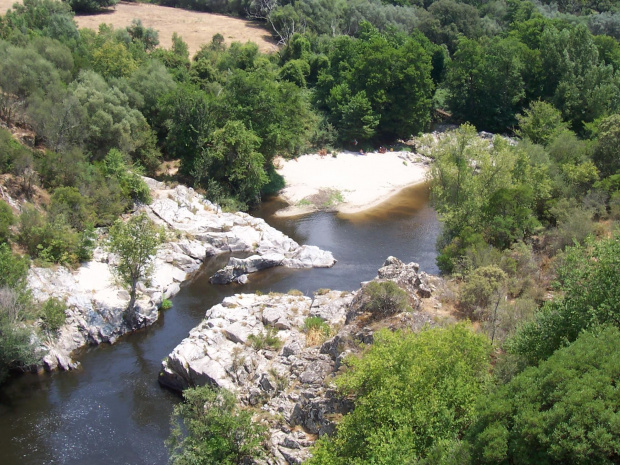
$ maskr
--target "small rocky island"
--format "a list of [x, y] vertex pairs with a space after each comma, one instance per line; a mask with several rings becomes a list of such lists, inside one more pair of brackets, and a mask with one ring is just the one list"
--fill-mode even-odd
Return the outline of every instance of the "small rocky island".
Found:
[[[204, 320], [170, 354], [163, 362], [159, 380], [162, 385], [180, 391], [188, 387], [207, 384], [233, 391], [241, 403], [261, 410], [260, 419], [269, 424], [270, 449], [266, 464], [298, 464], [308, 458], [310, 447], [317, 438], [334, 430], [334, 421], [352, 408], [352, 401], [338, 396], [330, 381], [340, 368], [346, 356], [360, 352], [362, 345], [372, 343], [374, 331], [383, 327], [416, 330], [436, 324], [436, 308], [441, 307], [432, 292], [444, 283], [441, 279], [419, 271], [419, 266], [414, 263], [406, 264], [394, 257], [389, 257], [378, 271], [378, 276], [355, 292], [344, 292], [322, 289], [311, 298], [295, 291], [284, 294], [236, 294], [207, 310]], [[373, 283], [395, 283], [406, 295], [409, 311], [380, 315], [367, 311], [367, 287]], [[308, 320], [322, 322], [321, 327], [308, 327]]]
[[50, 297], [55, 297], [67, 302], [67, 323], [60, 329], [58, 339], [42, 342], [42, 347], [46, 353], [42, 360], [46, 369], [71, 369], [77, 365], [70, 357], [73, 351], [86, 345], [106, 342], [113, 343], [123, 334], [151, 324], [158, 320], [160, 303], [179, 292], [181, 283], [199, 269], [204, 259], [213, 255], [235, 252], [251, 255], [242, 259], [231, 257], [227, 266], [213, 277], [213, 283], [246, 282], [248, 273], [275, 266], [283, 266], [295, 268], [332, 267], [336, 261], [331, 253], [312, 246], [299, 244], [262, 220], [240, 212], [228, 214], [190, 188], [181, 185], [171, 188], [150, 178], [144, 178], [151, 190], [152, 204], [138, 207], [135, 213], [145, 212], [154, 222], [165, 227], [167, 241], [159, 250], [153, 261], [153, 273], [149, 280], [138, 284], [139, 297], [136, 303], [138, 319], [130, 322], [122, 317], [130, 299], [129, 293], [115, 281], [112, 271], [118, 259], [101, 247], [94, 250], [93, 260], [73, 270], [60, 266], [49, 268], [32, 267], [27, 281], [35, 298], [42, 301]]

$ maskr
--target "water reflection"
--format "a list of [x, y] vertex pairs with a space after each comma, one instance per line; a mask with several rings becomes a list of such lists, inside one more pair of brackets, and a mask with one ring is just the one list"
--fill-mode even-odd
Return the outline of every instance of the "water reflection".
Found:
[[113, 346], [105, 345], [85, 350], [78, 356], [83, 368], [74, 372], [18, 377], [0, 391], [0, 456], [3, 465], [53, 464], [166, 464], [168, 457], [164, 442], [169, 433], [169, 415], [179, 396], [159, 387], [157, 380], [161, 360], [198, 324], [207, 309], [227, 296], [238, 292], [271, 291], [285, 292], [294, 288], [309, 294], [322, 287], [344, 290], [356, 290], [361, 282], [372, 278], [387, 256], [393, 255], [405, 261], [417, 261], [426, 272], [436, 272], [434, 247], [439, 228], [434, 212], [427, 205], [428, 194], [424, 185], [407, 190], [376, 209], [357, 215], [341, 215], [322, 213], [296, 218], [274, 218], [269, 215], [278, 207], [277, 201], [267, 203], [256, 213], [299, 242], [317, 245], [333, 252], [338, 262], [333, 268], [304, 270], [279, 268], [252, 274], [247, 285], [212, 286], [207, 278], [225, 264], [229, 257], [215, 257], [207, 261], [202, 270], [182, 286], [181, 292], [173, 300], [173, 306], [151, 327], [123, 338]]

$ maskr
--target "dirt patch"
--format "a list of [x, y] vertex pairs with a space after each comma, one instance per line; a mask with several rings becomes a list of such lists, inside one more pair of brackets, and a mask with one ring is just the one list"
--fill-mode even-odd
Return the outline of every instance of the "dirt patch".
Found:
[[[76, 16], [75, 20], [81, 28], [89, 28], [97, 30], [100, 23], [112, 24], [116, 28], [122, 28], [130, 25], [133, 19], [137, 18], [141, 20], [144, 26], [153, 28], [159, 31], [160, 46], [168, 49], [171, 45], [172, 33], [177, 32], [188, 45], [191, 57], [195, 54], [203, 44], [208, 43], [216, 33], [222, 34], [227, 45], [234, 41], [245, 42], [250, 41], [256, 43], [262, 52], [272, 52], [277, 50], [277, 46], [266, 29], [260, 23], [214, 14], [190, 11], [141, 3], [119, 3], [113, 10], [95, 15]], [[0, 14], [4, 14], [15, 2], [15, 0], [0, 0]]]

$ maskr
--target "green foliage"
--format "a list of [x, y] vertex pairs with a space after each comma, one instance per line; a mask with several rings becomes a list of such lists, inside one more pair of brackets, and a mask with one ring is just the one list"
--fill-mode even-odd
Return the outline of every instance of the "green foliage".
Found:
[[274, 350], [278, 350], [283, 346], [283, 342], [278, 336], [278, 330], [273, 327], [269, 327], [264, 331], [257, 334], [250, 334], [248, 337], [249, 345], [256, 350], [269, 349]]
[[265, 431], [264, 427], [252, 421], [252, 413], [238, 406], [234, 394], [224, 389], [216, 390], [208, 386], [203, 386], [184, 390], [184, 402], [175, 406], [171, 419], [172, 432], [167, 444], [171, 452], [170, 463], [176, 465], [203, 464], [212, 464], [235, 465], [245, 463], [250, 460], [259, 458], [265, 453], [261, 446]]
[[103, 171], [107, 176], [115, 178], [118, 182], [123, 196], [131, 200], [148, 204], [152, 201], [149, 188], [139, 175], [134, 172], [130, 171], [131, 167], [126, 158], [121, 152], [115, 149], [111, 149], [108, 153], [103, 162]]
[[481, 397], [478, 408], [479, 416], [467, 435], [472, 444], [472, 463], [489, 464], [567, 464], [611, 464], [616, 462], [617, 452], [620, 447], [620, 433], [617, 406], [619, 401], [615, 378], [620, 368], [620, 331], [614, 326], [581, 333], [572, 344], [559, 350], [537, 367], [530, 367], [491, 394]]
[[65, 303], [55, 298], [49, 298], [42, 306], [40, 312], [41, 318], [43, 322], [43, 327], [48, 331], [55, 334], [65, 322], [66, 318], [65, 312], [66, 308]]
[[120, 0], [68, 0], [68, 4], [71, 6], [72, 10], [78, 13], [93, 13], [98, 12], [107, 7], [113, 6], [117, 4]]
[[497, 266], [492, 265], [484, 267], [478, 268], [468, 275], [463, 285], [460, 290], [460, 304], [469, 311], [473, 311], [478, 308], [484, 309], [495, 303], [504, 296], [503, 288], [505, 288], [507, 277], [506, 273]]
[[4, 381], [10, 370], [23, 368], [35, 362], [36, 358], [34, 347], [31, 342], [31, 330], [23, 325], [26, 320], [32, 317], [30, 310], [32, 306], [30, 300], [30, 295], [26, 288], [26, 278], [29, 264], [27, 259], [13, 254], [8, 244], [4, 243], [0, 245], [0, 384]]
[[77, 230], [84, 230], [88, 225], [93, 223], [93, 211], [88, 203], [88, 199], [83, 196], [76, 187], [57, 187], [54, 191], [51, 197], [48, 212], [51, 219], [61, 216], [66, 220], [71, 227]]
[[22, 369], [36, 362], [35, 348], [31, 342], [31, 330], [24, 326], [23, 322], [27, 315], [26, 309], [22, 299], [20, 293], [11, 288], [0, 287], [0, 384], [6, 379], [10, 370], [15, 370]]
[[31, 31], [38, 35], [49, 37], [67, 42], [75, 40], [79, 37], [77, 26], [73, 19], [73, 14], [69, 5], [64, 2], [53, 0], [24, 0], [21, 2], [15, 2], [4, 18], [4, 24], [0, 24], [1, 35], [5, 37], [15, 34]]
[[162, 303], [160, 308], [163, 310], [169, 310], [173, 306], [172, 302], [168, 299], [163, 299]]
[[0, 287], [5, 287], [13, 289], [25, 286], [29, 263], [27, 259], [13, 254], [8, 244], [4, 243], [0, 245]]
[[568, 247], [561, 257], [561, 262], [557, 270], [558, 284], [564, 295], [545, 303], [534, 319], [521, 327], [510, 344], [510, 350], [525, 357], [529, 363], [534, 364], [549, 357], [553, 352], [575, 340], [582, 331], [607, 323], [618, 325], [619, 320], [618, 313], [620, 306], [620, 239], [617, 235], [610, 238], [597, 241], [591, 239], [583, 246]]
[[409, 297], [405, 291], [392, 281], [372, 281], [362, 288], [363, 297], [361, 310], [370, 312], [378, 318], [381, 318], [402, 312], [409, 309]]
[[344, 37], [334, 39], [330, 45], [329, 68], [319, 73], [316, 92], [317, 105], [330, 113], [330, 120], [340, 132], [340, 140], [352, 143], [353, 139], [370, 140], [378, 133], [383, 138], [408, 137], [423, 130], [429, 122], [433, 84], [430, 76], [431, 68], [430, 56], [424, 47], [428, 44], [421, 37], [395, 37], [389, 34], [381, 34], [368, 23], [362, 23], [362, 33], [359, 39]]
[[519, 129], [518, 134], [523, 137], [526, 137], [535, 144], [548, 145], [556, 136], [567, 128], [567, 124], [563, 122], [561, 112], [550, 104], [542, 101], [536, 101], [531, 103], [524, 113], [517, 116], [519, 124]]
[[65, 265], [72, 265], [89, 258], [94, 246], [92, 239], [93, 232], [90, 227], [79, 233], [71, 227], [66, 216], [61, 212], [49, 218], [32, 206], [26, 204], [19, 218], [19, 230], [16, 240], [22, 246], [32, 258], [39, 258], [45, 263], [57, 263]]
[[194, 163], [194, 169], [192, 173], [197, 182], [208, 179], [207, 194], [211, 199], [217, 202], [222, 191], [233, 195], [238, 201], [249, 204], [257, 203], [260, 199], [260, 193], [264, 185], [269, 181], [264, 169], [265, 159], [257, 150], [260, 144], [260, 139], [251, 131], [247, 130], [241, 121], [228, 121], [223, 128], [214, 131], [210, 139], [210, 145]]
[[308, 97], [297, 85], [287, 81], [277, 81], [275, 73], [268, 66], [251, 71], [235, 70], [227, 79], [222, 94], [216, 103], [216, 109], [221, 128], [227, 121], [234, 120], [241, 121], [246, 128], [250, 128], [261, 141], [257, 151], [263, 155], [267, 161], [271, 161], [275, 155], [290, 156], [298, 154], [307, 146], [308, 140], [316, 122], [316, 118], [310, 108]]
[[431, 169], [432, 200], [445, 226], [438, 243], [441, 252], [438, 262], [442, 271], [450, 272], [458, 265], [458, 261], [468, 247], [476, 247], [486, 242], [502, 249], [533, 234], [541, 226], [532, 212], [536, 204], [548, 199], [547, 174], [528, 155], [528, 151], [512, 147], [499, 137], [494, 138], [492, 145], [478, 137], [473, 127], [464, 125], [453, 133], [444, 137], [433, 151], [436, 160]]
[[603, 177], [620, 174], [620, 114], [616, 114], [600, 120], [597, 130], [597, 138], [592, 158], [598, 169]]
[[307, 317], [304, 321], [303, 330], [305, 333], [309, 333], [313, 331], [322, 333], [325, 337], [329, 337], [331, 333], [331, 329], [328, 323], [327, 323], [320, 317]]
[[462, 38], [458, 43], [458, 47], [449, 66], [446, 81], [449, 92], [448, 102], [455, 115], [470, 122], [479, 128], [494, 131], [500, 131], [516, 123], [516, 115], [522, 104], [525, 94], [525, 84], [521, 74], [524, 64], [525, 46], [514, 39], [496, 38], [492, 40], [478, 41]]
[[466, 325], [456, 325], [443, 329], [429, 329], [416, 334], [383, 330], [375, 334], [375, 340], [362, 357], [346, 359], [351, 369], [340, 376], [335, 381], [341, 393], [354, 396], [355, 409], [344, 417], [332, 438], [323, 437], [316, 444], [310, 464], [373, 464], [416, 463], [442, 448], [451, 450], [475, 417], [475, 400], [483, 392], [487, 379], [489, 346], [486, 337], [474, 334]]
[[0, 244], [8, 241], [10, 237], [10, 228], [15, 222], [15, 218], [9, 205], [5, 201], [0, 201]]
[[132, 312], [136, 297], [136, 287], [139, 280], [147, 278], [153, 270], [151, 260], [164, 240], [164, 234], [163, 229], [157, 227], [144, 212], [131, 217], [127, 222], [118, 221], [109, 229], [109, 241], [108, 246], [110, 251], [118, 256], [119, 261], [114, 271], [123, 284], [130, 288], [130, 300], [128, 306], [129, 318], [133, 317]]

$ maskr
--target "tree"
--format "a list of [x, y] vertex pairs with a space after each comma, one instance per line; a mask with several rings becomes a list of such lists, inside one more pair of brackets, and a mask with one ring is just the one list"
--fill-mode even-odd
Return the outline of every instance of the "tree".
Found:
[[262, 456], [264, 452], [261, 445], [266, 428], [252, 421], [252, 413], [239, 407], [234, 394], [224, 389], [214, 389], [208, 386], [187, 389], [183, 392], [184, 402], [175, 406], [171, 421], [173, 428], [168, 444], [171, 451], [171, 461], [173, 465], [209, 464], [238, 465]]
[[546, 464], [550, 465], [571, 464], [593, 465], [617, 463], [620, 446], [620, 416], [618, 412], [618, 389], [616, 385], [617, 375], [620, 370], [620, 331], [615, 327], [606, 327], [582, 333], [570, 346], [562, 348], [537, 367], [530, 367], [489, 395], [485, 394], [479, 401], [477, 420], [467, 433], [467, 438], [472, 444], [472, 463], [482, 464], [513, 465]]
[[10, 207], [7, 203], [0, 199], [0, 244], [7, 242], [9, 238], [11, 233], [10, 228], [15, 222], [15, 218]]
[[521, 114], [517, 115], [517, 119], [519, 123], [519, 129], [516, 133], [522, 137], [526, 137], [535, 144], [547, 145], [560, 133], [569, 126], [563, 122], [561, 112], [550, 104], [539, 100], [531, 103], [529, 107]]
[[611, 176], [620, 173], [620, 114], [616, 114], [601, 120], [597, 131], [598, 135], [593, 154], [593, 160], [603, 177]]
[[31, 330], [22, 325], [25, 320], [32, 316], [28, 310], [33, 307], [30, 302], [30, 295], [26, 288], [26, 278], [28, 270], [28, 260], [13, 254], [8, 244], [0, 244], [0, 383], [4, 381], [10, 370], [26, 366], [35, 362], [34, 346], [31, 342]]
[[620, 325], [620, 248], [620, 237], [616, 236], [598, 241], [591, 239], [582, 246], [568, 247], [561, 259], [561, 264], [557, 269], [559, 288], [564, 295], [544, 304], [533, 320], [523, 325], [509, 344], [509, 350], [525, 357], [529, 363], [534, 364], [549, 357], [553, 352], [575, 340], [582, 331], [604, 324]]
[[[243, 123], [239, 121], [228, 121], [223, 128], [214, 131], [210, 140], [210, 146], [196, 164], [193, 173], [197, 180], [202, 180], [206, 187], [213, 189], [223, 188], [223, 193], [233, 196], [237, 200], [246, 204], [253, 204], [259, 202], [261, 189], [268, 181], [267, 175], [264, 168], [265, 158], [256, 150], [260, 145], [260, 139], [251, 131], [247, 130]], [[215, 202], [220, 200], [214, 197]]]
[[[475, 417], [475, 402], [485, 387], [489, 365], [489, 346], [487, 337], [475, 334], [467, 325], [460, 324], [445, 328], [428, 329], [417, 334], [383, 330], [375, 333], [374, 342], [361, 358], [351, 357], [345, 360], [350, 369], [335, 379], [336, 384], [341, 394], [354, 396], [355, 409], [342, 419], [333, 438], [324, 437], [317, 442], [309, 464], [325, 464], [336, 465], [373, 463], [378, 465], [416, 463], [432, 454], [448, 453], [457, 446], [458, 440]], [[429, 463], [445, 463], [438, 460]]]
[[127, 316], [131, 322], [134, 317], [133, 313], [136, 296], [136, 287], [139, 280], [147, 278], [153, 270], [151, 260], [164, 240], [164, 232], [152, 222], [144, 212], [131, 217], [127, 222], [118, 221], [110, 228], [108, 246], [110, 251], [118, 255], [119, 263], [114, 269], [120, 279], [130, 290], [130, 298], [127, 309]]

